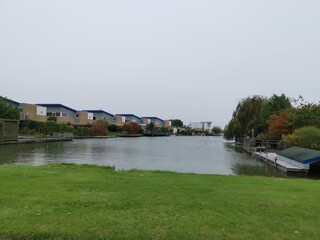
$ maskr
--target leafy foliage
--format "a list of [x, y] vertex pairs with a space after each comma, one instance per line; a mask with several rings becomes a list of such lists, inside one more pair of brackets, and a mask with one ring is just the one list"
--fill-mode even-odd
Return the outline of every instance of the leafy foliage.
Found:
[[91, 136], [93, 135], [93, 131], [92, 126], [79, 126], [75, 125], [74, 128], [74, 135], [79, 136]]
[[108, 131], [113, 132], [119, 131], [118, 128], [118, 126], [114, 124], [110, 124], [108, 127]]
[[183, 122], [179, 119], [172, 119], [171, 122], [171, 126], [174, 127], [183, 127]]
[[268, 132], [271, 136], [275, 136], [277, 139], [281, 139], [282, 135], [287, 134], [290, 132], [290, 127], [288, 121], [288, 113], [285, 111], [284, 111], [279, 114], [281, 115], [272, 114], [269, 118], [267, 122], [269, 126]]
[[107, 135], [108, 129], [108, 122], [105, 120], [98, 120], [93, 123], [93, 135], [96, 136], [103, 136]]
[[219, 134], [223, 131], [222, 130], [219, 126], [214, 126], [211, 131], [212, 131], [213, 134]]
[[262, 113], [261, 118], [261, 122], [260, 129], [259, 133], [267, 133], [268, 131], [269, 126], [268, 122], [269, 118], [271, 115], [275, 115], [279, 116], [281, 112], [286, 111], [292, 108], [292, 105], [290, 100], [286, 95], [282, 94], [280, 96], [273, 94], [267, 101], [263, 108], [261, 110]]
[[37, 134], [52, 135], [54, 131], [55, 132], [65, 133], [68, 132], [73, 132], [74, 130], [73, 126], [67, 124], [61, 123], [57, 123], [54, 121], [50, 120], [46, 122], [41, 122], [30, 120], [21, 120], [19, 126], [19, 132], [22, 134]]
[[12, 104], [7, 100], [4, 97], [3, 99], [0, 95], [0, 119], [12, 119], [19, 120], [20, 117], [19, 110], [16, 106]]
[[154, 123], [150, 122], [150, 123], [146, 125], [146, 131], [152, 134], [155, 133], [156, 130], [155, 125]]
[[286, 136], [285, 135], [283, 139], [285, 146], [285, 147], [296, 146], [313, 149], [318, 150], [320, 150], [320, 128], [314, 127], [315, 126], [312, 126], [308, 127], [304, 127], [296, 130], [291, 134]]
[[238, 104], [236, 109], [233, 113], [232, 118], [228, 124], [225, 129], [225, 138], [230, 139], [235, 138], [236, 141], [246, 136], [251, 136], [252, 128], [257, 133], [261, 124], [261, 110], [266, 102], [267, 101], [264, 97], [260, 96], [252, 96], [254, 97], [249, 97], [241, 100]]
[[[271, 128], [271, 132], [274, 130], [276, 134], [281, 134], [276, 132], [275, 127], [274, 121], [276, 121], [278, 116], [284, 111], [292, 108], [291, 104], [290, 99], [283, 94], [279, 96], [274, 94], [271, 98], [267, 98], [260, 96], [247, 97], [241, 100], [238, 104], [236, 109], [233, 113], [232, 118], [229, 122], [225, 129], [224, 136], [228, 139], [233, 139], [238, 140], [241, 138], [252, 135], [252, 129], [256, 136], [261, 134], [266, 135], [269, 129], [269, 125], [268, 125], [270, 116], [274, 115], [270, 121], [273, 125]], [[284, 116], [279, 117], [283, 118]]]
[[128, 122], [130, 123], [125, 123], [123, 126], [123, 131], [125, 131], [129, 134], [138, 134], [140, 132], [140, 128], [138, 124], [134, 122]]
[[319, 104], [311, 103], [302, 103], [296, 108], [291, 109], [289, 113], [289, 122], [290, 126], [294, 129], [297, 129], [306, 126], [313, 126], [320, 127], [320, 106]]
[[49, 116], [47, 119], [47, 121], [52, 121], [57, 122], [57, 117], [53, 116]]

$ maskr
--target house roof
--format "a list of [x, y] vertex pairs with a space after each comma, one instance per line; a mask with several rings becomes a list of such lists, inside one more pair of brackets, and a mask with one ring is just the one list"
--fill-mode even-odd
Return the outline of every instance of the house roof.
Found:
[[313, 163], [319, 161], [320, 161], [320, 151], [309, 149], [298, 147], [291, 147], [289, 148], [278, 152], [278, 155], [285, 157], [303, 164]]
[[121, 116], [130, 117], [134, 117], [140, 119], [141, 119], [141, 118], [133, 114], [117, 114], [114, 116]]
[[35, 105], [46, 107], [61, 107], [69, 110], [74, 112], [78, 112], [76, 110], [61, 104], [37, 104]]
[[114, 115], [110, 113], [103, 110], [81, 110], [83, 111], [93, 113], [104, 113], [111, 116], [115, 116]]
[[165, 121], [157, 117], [142, 117], [142, 119], [152, 119], [156, 120]]

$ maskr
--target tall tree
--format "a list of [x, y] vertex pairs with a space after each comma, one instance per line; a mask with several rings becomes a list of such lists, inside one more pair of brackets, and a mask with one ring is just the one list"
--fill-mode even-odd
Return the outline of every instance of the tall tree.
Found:
[[171, 122], [172, 127], [183, 127], [183, 122], [179, 119], [172, 119]]
[[0, 119], [12, 119], [19, 120], [20, 118], [19, 110], [18, 107], [11, 103], [10, 100], [8, 100], [0, 96]]
[[290, 128], [288, 120], [288, 112], [286, 111], [284, 111], [279, 114], [280, 115], [273, 114], [269, 117], [268, 122], [269, 127], [268, 131], [268, 135], [273, 136], [277, 139], [281, 139], [282, 135], [288, 134], [290, 132]]
[[302, 103], [297, 107], [292, 109], [289, 113], [289, 123], [292, 128], [295, 129], [301, 128], [307, 126], [315, 126], [320, 128], [320, 106], [319, 104], [311, 103]]
[[238, 140], [246, 136], [251, 136], [252, 130], [256, 134], [260, 133], [261, 121], [261, 110], [266, 103], [266, 98], [256, 95], [256, 96], [244, 98], [238, 104], [235, 111], [233, 113], [232, 118], [228, 124], [225, 129], [225, 138]]
[[146, 131], [150, 134], [154, 134], [156, 129], [155, 126], [155, 124], [151, 122], [152, 123], [147, 124], [146, 127]]
[[262, 112], [261, 117], [261, 123], [260, 127], [259, 132], [266, 133], [267, 133], [269, 128], [268, 121], [268, 120], [271, 115], [275, 115], [279, 116], [282, 111], [285, 111], [292, 108], [291, 102], [289, 98], [284, 94], [279, 95], [273, 94], [267, 101], [265, 105], [263, 107], [261, 111]]

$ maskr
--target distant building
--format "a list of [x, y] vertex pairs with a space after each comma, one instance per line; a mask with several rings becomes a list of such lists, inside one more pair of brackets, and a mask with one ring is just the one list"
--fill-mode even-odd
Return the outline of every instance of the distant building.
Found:
[[212, 128], [212, 122], [191, 122], [190, 124], [189, 122], [189, 127], [194, 130], [199, 131], [210, 131]]
[[57, 118], [57, 122], [60, 123], [69, 123], [74, 124], [75, 122], [77, 111], [69, 107], [65, 106], [61, 104], [35, 104], [38, 106], [46, 107], [47, 109], [46, 115], [48, 117], [52, 116]]
[[101, 110], [84, 110], [82, 111], [93, 113], [93, 121], [98, 120], [105, 120], [109, 122], [109, 123], [113, 123], [115, 122], [114, 119], [114, 115], [105, 111]]
[[125, 123], [134, 122], [140, 125], [142, 123], [141, 118], [133, 114], [116, 114], [114, 120], [115, 118], [115, 121], [116, 125], [121, 126], [123, 126]]
[[141, 119], [142, 123], [147, 125], [151, 123], [153, 123], [155, 127], [163, 127], [165, 125], [165, 121], [157, 117], [142, 117]]
[[164, 126], [168, 128], [171, 128], [172, 126], [172, 121], [170, 120], [165, 120], [164, 122]]
[[75, 123], [79, 125], [86, 125], [93, 124], [93, 122], [94, 114], [92, 112], [82, 111], [77, 111], [76, 116]]
[[46, 122], [47, 120], [47, 108], [43, 106], [38, 106], [33, 104], [25, 103], [21, 103], [19, 107], [20, 115], [20, 120], [30, 120], [42, 122]]

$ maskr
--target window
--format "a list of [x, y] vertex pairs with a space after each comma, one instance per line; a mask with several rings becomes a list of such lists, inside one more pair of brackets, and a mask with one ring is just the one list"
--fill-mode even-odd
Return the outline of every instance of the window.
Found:
[[56, 112], [55, 115], [56, 117], [60, 117], [60, 112]]
[[52, 116], [54, 115], [50, 112], [47, 112], [47, 116]]

